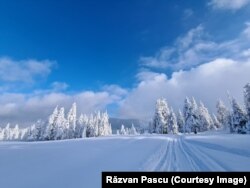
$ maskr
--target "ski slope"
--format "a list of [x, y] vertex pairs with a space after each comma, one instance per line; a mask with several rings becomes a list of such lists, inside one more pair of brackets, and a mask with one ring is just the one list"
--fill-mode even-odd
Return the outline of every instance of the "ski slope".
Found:
[[75, 140], [54, 141], [48, 142], [0, 142], [0, 187], [17, 188], [57, 188], [80, 187], [96, 188], [101, 187], [101, 172], [104, 171], [250, 171], [250, 135], [212, 134], [200, 134], [196, 135], [154, 135], [132, 136], [119, 136], [81, 139]]

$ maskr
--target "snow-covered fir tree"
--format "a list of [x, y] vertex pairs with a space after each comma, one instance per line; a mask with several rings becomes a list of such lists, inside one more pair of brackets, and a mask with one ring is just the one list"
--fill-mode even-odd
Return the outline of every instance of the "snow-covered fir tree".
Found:
[[95, 136], [95, 131], [96, 127], [95, 127], [93, 114], [91, 114], [88, 121], [86, 131], [86, 137], [95, 137], [96, 135]]
[[0, 128], [0, 140], [3, 140], [3, 131], [1, 127]]
[[19, 140], [19, 134], [20, 130], [19, 132], [19, 127], [17, 123], [14, 128], [10, 129], [10, 140]]
[[135, 129], [134, 124], [132, 124], [130, 129], [129, 130], [129, 134], [132, 135], [137, 135], [139, 133], [136, 131], [136, 127]]
[[28, 128], [27, 135], [26, 136], [28, 141], [36, 141], [36, 140], [38, 136], [38, 134], [35, 124], [32, 125], [32, 126]]
[[199, 108], [196, 101], [194, 97], [192, 97], [191, 100], [192, 107], [193, 119], [193, 123], [192, 128], [191, 130], [195, 133], [200, 132], [201, 130], [202, 125], [201, 124], [200, 115]]
[[224, 129], [228, 129], [229, 131], [230, 125], [231, 120], [229, 110], [225, 107], [224, 103], [220, 100], [219, 100], [216, 105], [217, 113], [217, 115], [216, 116], [219, 122], [223, 128]]
[[183, 116], [184, 114], [185, 126], [185, 132], [189, 133], [191, 132], [195, 132], [195, 133], [200, 130], [199, 117], [198, 111], [197, 108], [197, 104], [194, 98], [193, 97], [191, 102], [187, 96], [184, 103]]
[[232, 99], [232, 112], [231, 116], [232, 126], [232, 131], [238, 133], [243, 134], [247, 133], [247, 116], [245, 112], [241, 106], [238, 103], [235, 99]]
[[218, 121], [217, 117], [214, 113], [212, 116], [213, 124], [215, 129], [221, 129], [222, 128], [222, 124]]
[[76, 138], [82, 138], [86, 137], [86, 130], [87, 128], [88, 118], [86, 114], [81, 114], [78, 120], [77, 119], [77, 123], [75, 133]]
[[38, 120], [37, 122], [27, 129], [27, 134], [29, 134], [25, 136], [29, 138], [26, 138], [31, 141], [35, 141], [44, 140], [44, 136], [45, 128], [44, 122], [42, 120]]
[[184, 134], [185, 133], [187, 133], [185, 132], [190, 133], [191, 131], [191, 126], [192, 128], [191, 121], [192, 120], [190, 120], [192, 116], [191, 113], [191, 105], [192, 105], [188, 97], [186, 97], [184, 102], [183, 113], [185, 124]]
[[107, 112], [106, 110], [106, 112], [101, 114], [101, 118], [100, 122], [101, 122], [100, 126], [103, 127], [103, 131], [101, 133], [100, 132], [98, 136], [100, 136], [111, 135], [112, 133], [112, 128], [110, 123], [109, 122], [109, 116]]
[[58, 115], [58, 107], [57, 105], [53, 112], [49, 117], [48, 124], [45, 131], [44, 138], [46, 140], [54, 140], [56, 135], [57, 128], [56, 126], [56, 122]]
[[214, 127], [212, 119], [209, 113], [207, 108], [206, 108], [202, 102], [200, 102], [199, 111], [199, 116], [200, 126], [200, 130], [198, 131], [206, 131], [212, 129], [214, 129]]
[[76, 113], [77, 110], [76, 103], [73, 103], [72, 106], [67, 115], [67, 131], [68, 129], [67, 134], [67, 138], [70, 139], [75, 138], [75, 134], [73, 133], [75, 133], [76, 121], [77, 114]]
[[169, 122], [168, 126], [169, 128], [169, 133], [176, 134], [178, 133], [178, 129], [177, 120], [176, 116], [172, 108], [170, 109]]
[[245, 85], [244, 88], [244, 99], [246, 110], [248, 117], [249, 121], [250, 119], [250, 83], [249, 83]]
[[121, 127], [119, 133], [121, 135], [127, 135], [126, 129], [125, 129], [124, 125], [121, 125]]
[[3, 130], [3, 134], [2, 132], [3, 136], [3, 140], [9, 140], [11, 139], [10, 135], [11, 133], [10, 126], [10, 125], [9, 122]]
[[177, 115], [177, 120], [178, 132], [184, 133], [184, 129], [186, 129], [184, 127], [185, 123], [183, 115], [180, 109], [179, 108]]
[[153, 120], [153, 131], [154, 133], [163, 134], [167, 134], [168, 132], [168, 126], [169, 112], [169, 108], [167, 103], [165, 99], [163, 98], [161, 98], [156, 101], [155, 112], [155, 114]]
[[58, 115], [55, 121], [55, 126], [56, 132], [54, 140], [55, 138], [55, 140], [59, 140], [67, 138], [66, 123], [65, 114], [64, 110], [65, 111], [63, 107], [61, 107], [58, 113]]
[[247, 115], [248, 119], [248, 123], [247, 124], [249, 133], [250, 131], [250, 83], [247, 83], [244, 87], [244, 99], [246, 110]]

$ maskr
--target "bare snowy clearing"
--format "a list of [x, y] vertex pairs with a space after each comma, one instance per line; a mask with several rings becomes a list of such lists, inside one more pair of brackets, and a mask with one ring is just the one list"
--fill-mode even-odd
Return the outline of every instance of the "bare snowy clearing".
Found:
[[250, 148], [249, 150], [250, 135], [214, 134], [202, 134], [194, 135], [153, 135], [131, 136], [116, 136], [55, 141], [41, 142], [0, 142], [0, 172], [1, 186], [11, 188], [31, 188], [58, 187], [62, 188], [71, 187], [101, 187], [101, 172], [104, 171], [250, 171]]

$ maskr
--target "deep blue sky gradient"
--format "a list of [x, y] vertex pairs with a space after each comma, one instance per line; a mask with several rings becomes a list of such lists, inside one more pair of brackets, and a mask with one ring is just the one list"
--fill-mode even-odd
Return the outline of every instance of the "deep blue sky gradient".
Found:
[[[40, 60], [47, 59], [56, 61], [57, 65], [46, 81], [36, 86], [40, 88], [45, 88], [54, 81], [66, 82], [72, 91], [87, 90], [97, 90], [104, 85], [109, 84], [117, 84], [126, 88], [131, 88], [135, 82], [135, 76], [139, 68], [138, 61], [141, 56], [153, 56], [162, 46], [171, 46], [177, 37], [182, 35], [192, 28], [202, 24], [215, 40], [224, 40], [231, 37], [243, 28], [242, 20], [247, 20], [249, 14], [247, 10], [222, 12], [209, 9], [207, 5], [208, 1], [187, 0], [119, 0], [88, 0], [62, 0], [58, 1], [44, 0], [0, 0], [0, 56], [7, 56], [17, 60], [27, 59], [31, 58]], [[193, 15], [186, 17], [185, 12], [188, 8], [193, 11]], [[163, 70], [170, 75], [172, 70]]]

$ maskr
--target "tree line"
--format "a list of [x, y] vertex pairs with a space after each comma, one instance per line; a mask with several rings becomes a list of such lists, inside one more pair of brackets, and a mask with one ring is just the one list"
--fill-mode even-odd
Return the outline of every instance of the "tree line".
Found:
[[161, 98], [156, 101], [155, 112], [153, 120], [149, 125], [149, 132], [153, 133], [162, 134], [167, 134], [171, 133], [176, 134], [179, 132], [184, 133], [189, 133], [193, 132], [195, 133], [210, 130], [224, 129], [230, 131], [230, 133], [234, 133], [245, 134], [250, 132], [250, 85], [249, 83], [244, 86], [244, 108], [239, 104], [235, 98], [229, 99], [230, 104], [231, 108], [229, 110], [220, 99], [216, 105], [216, 114], [210, 114], [208, 110], [201, 101], [198, 105], [194, 97], [190, 98], [186, 97], [184, 102], [184, 106], [182, 111], [180, 110], [176, 113], [174, 112], [171, 106], [170, 108], [165, 98]]
[[48, 120], [44, 122], [40, 120], [31, 126], [26, 128], [21, 128], [17, 125], [13, 128], [11, 128], [9, 123], [4, 129], [0, 129], [0, 140], [15, 140], [32, 141], [55, 140], [71, 139], [75, 138], [92, 137], [111, 135], [112, 131], [111, 125], [109, 122], [109, 117], [107, 112], [102, 113], [99, 111], [94, 114], [88, 115], [82, 114], [77, 118], [77, 107], [75, 102], [73, 104], [65, 118], [65, 111], [64, 107], [58, 108], [58, 106], [54, 109], [53, 113], [49, 116]]

